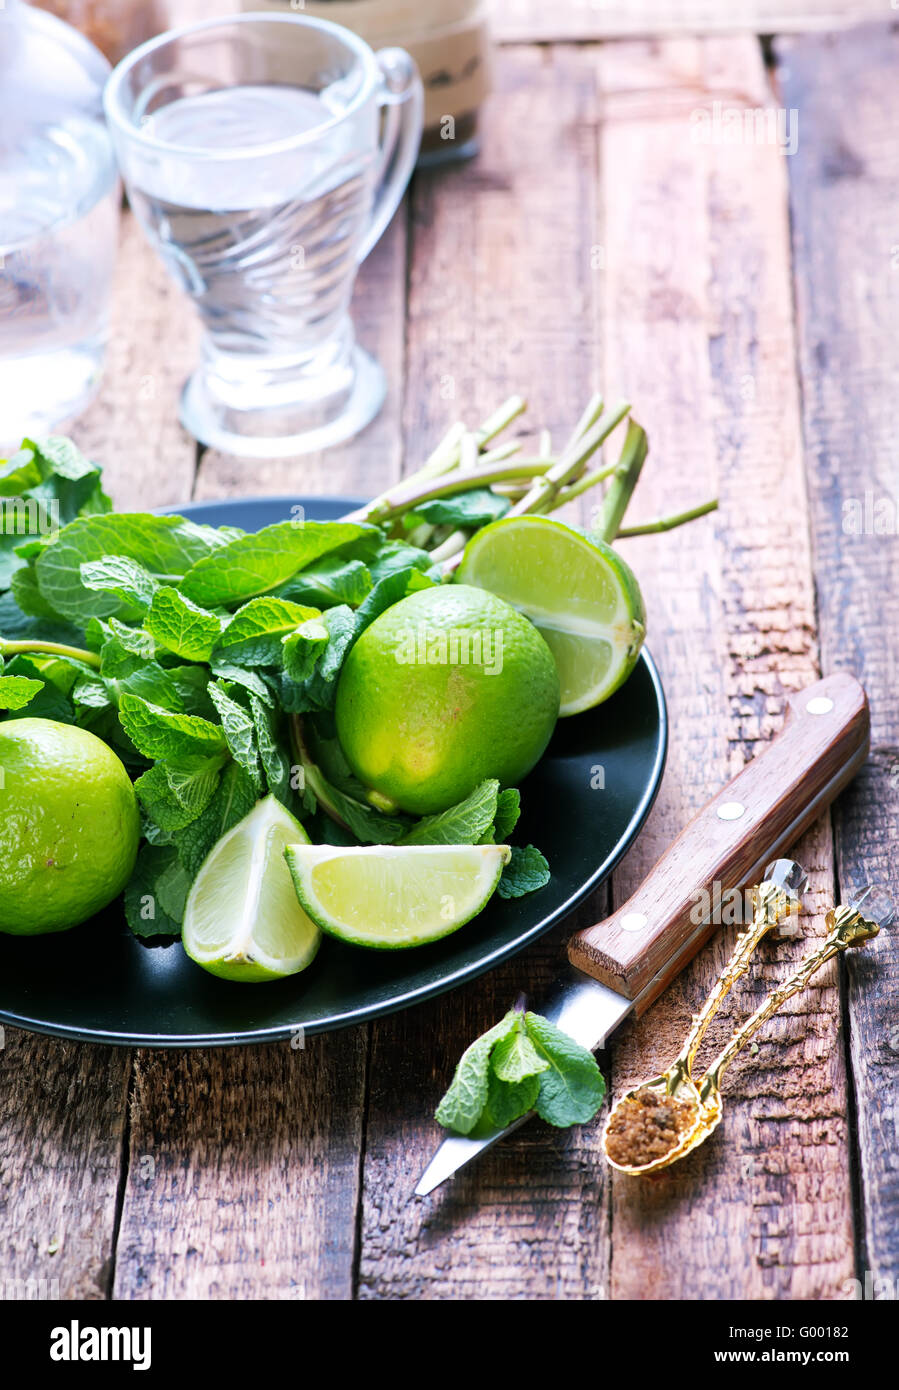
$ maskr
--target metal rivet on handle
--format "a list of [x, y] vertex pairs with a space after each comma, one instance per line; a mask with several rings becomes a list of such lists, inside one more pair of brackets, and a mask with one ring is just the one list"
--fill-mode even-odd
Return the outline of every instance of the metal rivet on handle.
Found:
[[631, 932], [636, 932], [641, 930], [647, 925], [648, 919], [646, 915], [638, 912], [632, 912], [624, 915], [620, 920], [620, 925], [623, 930]]
[[720, 819], [727, 821], [735, 820], [741, 817], [744, 813], [746, 808], [743, 804], [736, 801], [721, 804], [717, 809], [717, 814]]
[[832, 699], [823, 696], [811, 699], [806, 706], [806, 711], [813, 715], [820, 715], [828, 713], [834, 708], [834, 703]]

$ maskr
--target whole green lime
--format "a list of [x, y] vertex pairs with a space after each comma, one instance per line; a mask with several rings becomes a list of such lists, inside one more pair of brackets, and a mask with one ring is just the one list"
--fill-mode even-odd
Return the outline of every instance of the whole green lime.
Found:
[[386, 610], [365, 631], [348, 654], [337, 688], [336, 715], [338, 737], [353, 772], [366, 785], [413, 815], [437, 813], [465, 798], [483, 780], [496, 777], [503, 786], [514, 785], [531, 770], [547, 746], [559, 714], [560, 684], [552, 654], [538, 630], [512, 607], [485, 590], [460, 584], [421, 590]]
[[0, 931], [28, 936], [64, 930], [80, 923], [108, 904], [125, 887], [134, 867], [141, 827], [135, 793], [125, 768], [113, 751], [90, 731], [37, 718], [21, 718], [0, 723]]

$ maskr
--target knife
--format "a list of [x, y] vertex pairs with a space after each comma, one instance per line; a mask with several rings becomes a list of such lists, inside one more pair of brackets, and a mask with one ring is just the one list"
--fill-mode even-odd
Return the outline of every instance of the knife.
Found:
[[[862, 685], [847, 672], [831, 675], [788, 698], [784, 728], [689, 823], [630, 899], [605, 920], [575, 933], [568, 945], [568, 966], [538, 1011], [592, 1052], [602, 1047], [615, 1028], [628, 1016], [640, 1017], [712, 935], [718, 908], [726, 892], [757, 883], [767, 862], [785, 853], [852, 779], [867, 759], [870, 731], [868, 704]], [[475, 1138], [449, 1136], [441, 1143], [414, 1191], [424, 1197], [449, 1177], [532, 1116], [526, 1115], [511, 1125]], [[699, 891], [709, 894], [709, 913], [696, 922]]]

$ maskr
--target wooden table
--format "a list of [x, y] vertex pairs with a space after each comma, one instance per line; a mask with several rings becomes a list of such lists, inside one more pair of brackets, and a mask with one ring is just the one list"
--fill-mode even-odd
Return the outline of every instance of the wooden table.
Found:
[[[899, 956], [895, 931], [821, 976], [778, 1017], [728, 1078], [726, 1120], [714, 1139], [673, 1172], [639, 1183], [609, 1178], [594, 1126], [559, 1133], [533, 1123], [424, 1202], [409, 1195], [438, 1134], [430, 1114], [463, 1046], [499, 1015], [522, 985], [537, 995], [558, 962], [564, 937], [627, 896], [694, 810], [780, 727], [785, 696], [825, 671], [851, 669], [867, 684], [874, 719], [871, 758], [854, 787], [796, 849], [813, 876], [805, 935], [822, 935], [825, 908], [868, 878], [896, 888], [899, 812], [897, 459], [899, 36], [882, 0], [775, 3], [498, 3], [501, 47], [478, 160], [416, 177], [406, 205], [361, 274], [354, 308], [360, 337], [384, 362], [391, 390], [381, 418], [351, 446], [301, 461], [247, 463], [198, 450], [176, 422], [176, 398], [197, 346], [191, 311], [129, 219], [124, 226], [113, 343], [101, 396], [72, 432], [102, 464], [117, 506], [137, 508], [240, 493], [378, 491], [416, 463], [457, 415], [474, 423], [515, 389], [530, 398], [529, 422], [565, 432], [596, 385], [632, 399], [652, 451], [632, 511], [637, 520], [720, 495], [720, 513], [677, 532], [623, 543], [647, 594], [651, 648], [664, 678], [672, 724], [665, 785], [645, 831], [612, 882], [564, 928], [471, 986], [393, 1018], [291, 1046], [174, 1053], [110, 1051], [7, 1031], [0, 1063], [0, 1195], [5, 1277], [57, 1279], [62, 1296], [90, 1299], [608, 1299], [842, 1299], [865, 1271], [899, 1280], [899, 1023], [895, 1009]], [[614, 1092], [665, 1065], [732, 943], [726, 928], [647, 1015], [621, 1032], [601, 1062]], [[798, 112], [798, 149], [786, 158], [772, 143], [698, 144], [691, 113], [776, 107]], [[718, 1032], [748, 1012], [803, 948], [797, 941], [761, 952], [760, 967], [737, 988]], [[867, 500], [890, 525], [847, 534], [848, 503]]]

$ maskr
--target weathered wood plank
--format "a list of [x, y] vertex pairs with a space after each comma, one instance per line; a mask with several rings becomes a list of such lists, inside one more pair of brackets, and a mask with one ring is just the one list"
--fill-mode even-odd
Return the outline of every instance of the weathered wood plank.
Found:
[[[473, 425], [514, 390], [530, 395], [529, 424], [550, 426], [558, 438], [570, 431], [600, 373], [593, 348], [591, 250], [596, 238], [592, 167], [596, 109], [592, 66], [576, 51], [521, 50], [503, 52], [498, 65], [499, 95], [489, 109], [483, 154], [475, 165], [421, 176], [415, 188], [409, 303], [406, 457], [417, 460], [456, 416]], [[358, 1296], [365, 1299], [602, 1297], [608, 1284], [607, 1184], [590, 1132], [561, 1134], [530, 1125], [426, 1200], [413, 1199], [411, 1193], [440, 1135], [430, 1116], [464, 1046], [505, 1011], [521, 987], [538, 996], [559, 966], [570, 924], [507, 965], [453, 995], [374, 1025]], [[602, 899], [583, 910], [582, 925], [604, 912]]]
[[108, 1298], [123, 1140], [126, 1126], [129, 1052], [44, 1039], [7, 1027], [0, 1057], [0, 1243], [4, 1252], [0, 1264], [0, 1291], [6, 1299], [30, 1297], [98, 1300]]
[[289, 1043], [202, 1052], [139, 1054], [136, 1060], [127, 1180], [117, 1250], [113, 1297], [123, 1299], [313, 1299], [350, 1297], [362, 1129], [366, 1029], [307, 1040], [305, 1049], [293, 1049]]
[[592, 72], [580, 53], [531, 48], [502, 54], [497, 77], [497, 96], [488, 114], [483, 152], [477, 161], [418, 176], [413, 200], [405, 428], [408, 465], [419, 459], [456, 417], [473, 427], [513, 392], [526, 396], [529, 410], [520, 428], [527, 433], [549, 427], [558, 443], [571, 430], [595, 381], [598, 366], [594, 354], [592, 248], [597, 238], [593, 194], [595, 151], [589, 134], [596, 118]]
[[542, 0], [490, 0], [493, 30], [499, 42], [568, 42], [600, 39], [688, 33], [698, 35], [740, 31], [761, 34], [837, 29], [883, 15], [882, 0], [781, 0], [659, 0], [559, 0], [551, 5]]
[[[805, 529], [798, 403], [790, 312], [789, 253], [783, 160], [774, 146], [754, 143], [728, 148], [695, 143], [677, 92], [686, 82], [702, 105], [742, 92], [741, 107], [768, 101], [758, 45], [743, 38], [603, 47], [598, 55], [605, 114], [600, 157], [604, 224], [604, 359], [616, 363], [652, 440], [647, 480], [635, 498], [634, 518], [674, 510], [718, 491], [722, 508], [717, 517], [656, 539], [629, 542], [626, 551], [646, 588], [651, 646], [661, 666], [672, 715], [669, 769], [655, 817], [614, 882], [615, 901], [627, 895], [688, 816], [778, 727], [784, 695], [817, 675], [810, 559]], [[834, 972], [766, 1029], [758, 1056], [746, 1058], [727, 1080], [723, 1129], [686, 1163], [649, 1181], [616, 1178], [613, 1184], [613, 1298], [832, 1298], [853, 1270], [845, 1080], [839, 1040], [839, 1002]], [[613, 1052], [615, 1093], [666, 1066], [732, 943], [732, 928], [723, 933]], [[713, 1037], [746, 1013], [803, 948], [798, 944], [760, 952], [760, 965], [738, 989]], [[812, 874], [811, 905], [819, 910], [833, 882], [829, 830], [825, 822], [808, 836], [799, 851]], [[659, 80], [673, 71], [675, 95], [655, 101]], [[823, 931], [817, 914], [803, 922], [806, 939]]]
[[505, 1012], [523, 988], [536, 1001], [549, 986], [564, 959], [564, 944], [574, 927], [587, 925], [607, 911], [604, 893], [540, 943], [476, 982], [447, 996], [373, 1026], [368, 1124], [366, 1140], [362, 1245], [357, 1296], [365, 1300], [422, 1300], [603, 1299], [609, 1295], [608, 1177], [590, 1128], [556, 1132], [536, 1120], [504, 1141], [427, 1198], [414, 1197], [414, 1188], [443, 1133], [431, 1117], [464, 1047]]
[[[872, 755], [836, 822], [839, 876], [843, 895], [871, 880], [896, 892], [899, 845], [899, 712], [896, 700], [899, 640], [899, 494], [896, 463], [899, 294], [899, 246], [892, 212], [899, 196], [894, 134], [899, 124], [899, 91], [895, 80], [899, 38], [895, 28], [876, 26], [834, 39], [809, 39], [776, 45], [783, 101], [801, 110], [802, 130], [798, 154], [790, 163], [799, 344], [810, 499], [822, 651], [827, 667], [851, 669], [866, 684], [872, 708]], [[899, 979], [899, 948], [894, 927], [847, 961], [850, 1052], [856, 1097], [863, 1208], [863, 1269], [880, 1278], [899, 1279], [899, 1172], [895, 1158], [899, 1119], [899, 1036], [894, 1003]]]

